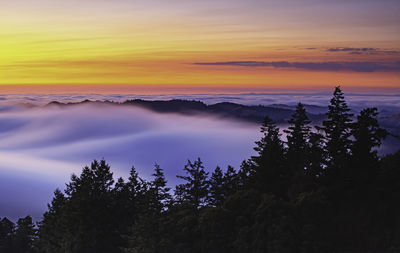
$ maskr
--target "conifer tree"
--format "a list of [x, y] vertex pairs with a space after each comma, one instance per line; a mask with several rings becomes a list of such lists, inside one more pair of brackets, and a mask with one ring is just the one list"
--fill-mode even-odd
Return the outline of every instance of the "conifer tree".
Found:
[[152, 175], [154, 179], [153, 180], [150, 184], [150, 191], [153, 197], [154, 206], [156, 213], [160, 213], [165, 210], [166, 206], [170, 203], [171, 200], [170, 189], [171, 188], [167, 187], [167, 183], [163, 170], [158, 164], [155, 164], [155, 167], [154, 172]]
[[140, 198], [147, 190], [148, 186], [146, 182], [146, 181], [139, 177], [138, 173], [135, 167], [133, 165], [130, 171], [130, 176], [128, 180], [127, 185], [131, 193], [132, 200], [133, 202], [135, 198]]
[[254, 186], [255, 182], [255, 168], [256, 166], [254, 160], [253, 162], [254, 157], [251, 159], [243, 160], [237, 173], [236, 181], [237, 179], [237, 189], [240, 190], [247, 189]]
[[308, 166], [306, 172], [307, 175], [314, 179], [314, 181], [319, 181], [319, 180], [324, 173], [324, 169], [326, 161], [326, 153], [324, 145], [324, 139], [322, 134], [315, 132], [311, 132], [313, 133], [310, 133], [309, 145], [308, 162]]
[[235, 170], [232, 166], [228, 166], [223, 178], [223, 183], [225, 198], [233, 194], [238, 190], [239, 184], [239, 177]]
[[311, 128], [309, 125], [311, 122], [307, 116], [305, 108], [302, 103], [298, 103], [296, 110], [288, 122], [290, 124], [287, 130], [283, 130], [287, 135], [287, 144], [288, 148], [287, 153], [287, 166], [288, 172], [289, 186], [288, 191], [292, 197], [296, 197], [298, 193], [303, 191], [311, 182], [311, 178], [305, 173], [310, 164], [310, 142]]
[[309, 149], [309, 140], [311, 132], [310, 129], [312, 128], [308, 125], [312, 122], [308, 119], [305, 108], [300, 102], [296, 107], [296, 111], [288, 122], [290, 125], [287, 130], [283, 130], [287, 135], [287, 142], [288, 150], [287, 154], [289, 167], [295, 169], [296, 171], [305, 169], [307, 165], [307, 156]]
[[279, 195], [285, 195], [285, 187], [287, 183], [286, 172], [283, 167], [285, 156], [285, 152], [282, 140], [280, 138], [279, 128], [277, 127], [269, 117], [266, 117], [261, 128], [261, 132], [263, 135], [260, 141], [257, 141], [254, 150], [258, 152], [258, 156], [253, 156], [252, 160], [254, 164], [254, 169], [255, 173], [254, 175], [256, 187], [262, 191], [267, 192], [272, 192]]
[[125, 230], [124, 237], [126, 244], [123, 248], [123, 252], [155, 252], [153, 251], [148, 251], [143, 247], [148, 247], [153, 242], [147, 232], [153, 227], [147, 224], [148, 223], [153, 222], [152, 217], [154, 214], [154, 208], [150, 210], [150, 204], [149, 183], [140, 177], [135, 167], [131, 166], [130, 175], [127, 182], [121, 187], [119, 191], [120, 201], [118, 206], [118, 210], [121, 210], [121, 215], [126, 222], [121, 223], [121, 229]]
[[171, 195], [169, 193], [170, 188], [167, 187], [167, 183], [163, 171], [159, 165], [156, 163], [153, 175], [153, 180], [147, 184], [147, 187], [143, 187], [143, 182], [132, 169], [131, 178], [132, 183], [137, 185], [136, 190], [140, 190], [142, 195], [140, 200], [140, 210], [137, 210], [137, 216], [131, 229], [131, 234], [128, 239], [128, 246], [123, 252], [152, 252], [156, 253], [162, 251], [162, 239], [163, 233], [167, 233], [163, 227], [163, 213], [165, 210], [171, 199]]
[[17, 223], [17, 227], [15, 231], [14, 246], [15, 244], [14, 252], [19, 253], [29, 253], [34, 252], [33, 243], [33, 241], [36, 236], [36, 230], [34, 225], [30, 216], [25, 216], [27, 217], [18, 219]]
[[178, 185], [176, 188], [175, 193], [179, 201], [188, 204], [196, 210], [205, 205], [208, 194], [209, 185], [208, 178], [208, 173], [204, 169], [203, 162], [199, 158], [192, 163], [189, 159], [188, 163], [185, 165], [184, 170], [186, 172], [186, 176], [177, 176], [178, 178], [183, 179], [186, 183]]
[[328, 157], [328, 175], [334, 178], [330, 178], [334, 180], [345, 175], [344, 169], [349, 158], [351, 142], [350, 138], [351, 134], [351, 118], [354, 114], [349, 113], [350, 109], [348, 107], [343, 94], [339, 86], [336, 87], [329, 105], [327, 115], [327, 120], [323, 121], [323, 126], [321, 129], [325, 132], [326, 146]]
[[377, 118], [378, 113], [376, 108], [367, 108], [360, 112], [360, 113], [357, 117], [357, 121], [352, 126], [352, 133], [354, 140], [351, 147], [352, 155], [352, 165], [354, 170], [353, 175], [353, 179], [367, 180], [374, 176], [378, 168], [378, 157], [376, 148], [380, 146], [387, 133], [384, 129], [380, 128]]
[[112, 189], [114, 182], [112, 173], [108, 164], [103, 159], [99, 162], [95, 160], [90, 167], [86, 166], [79, 177], [74, 174], [71, 178], [71, 182], [67, 185], [66, 194], [69, 199], [65, 214], [69, 232], [65, 235], [67, 239], [64, 245], [64, 251], [71, 252], [115, 252], [120, 241], [114, 218], [114, 208], [112, 198], [113, 194]]
[[224, 176], [222, 171], [220, 167], [216, 167], [216, 168], [212, 174], [209, 181], [210, 183], [210, 189], [209, 204], [213, 206], [221, 206], [224, 200], [225, 200], [224, 183]]
[[52, 202], [48, 206], [48, 210], [43, 215], [43, 220], [39, 224], [39, 234], [38, 232], [39, 240], [39, 246], [43, 252], [48, 253], [62, 252], [63, 248], [62, 246], [64, 242], [66, 230], [64, 220], [63, 213], [68, 200], [60, 190], [56, 189]]
[[0, 220], [0, 252], [12, 252], [13, 248], [13, 242], [15, 230], [15, 224], [7, 218], [5, 217], [1, 219]]

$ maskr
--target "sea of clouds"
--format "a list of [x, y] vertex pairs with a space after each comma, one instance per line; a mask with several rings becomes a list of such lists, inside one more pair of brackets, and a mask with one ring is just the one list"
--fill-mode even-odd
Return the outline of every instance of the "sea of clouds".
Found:
[[212, 170], [218, 165], [225, 168], [229, 164], [238, 167], [241, 161], [251, 156], [253, 143], [259, 138], [258, 125], [224, 120], [196, 115], [186, 116], [175, 114], [161, 114], [134, 107], [86, 104], [61, 108], [57, 106], [28, 108], [17, 106], [9, 107], [0, 112], [0, 216], [8, 216], [13, 218], [28, 214], [39, 218], [56, 187], [63, 188], [72, 173], [79, 173], [83, 166], [89, 164], [94, 159], [106, 159], [116, 176], [127, 176], [132, 165], [137, 168], [141, 176], [148, 179], [152, 172], [154, 163], [158, 163], [166, 172], [170, 184], [176, 183], [176, 175], [181, 173], [188, 159], [202, 158], [208, 170]]
[[[72, 106], [44, 106], [51, 101], [68, 102], [78, 102], [86, 99], [103, 101], [107, 100], [119, 102], [137, 98], [153, 100], [185, 99], [202, 101], [208, 104], [220, 102], [232, 102], [250, 105], [260, 105], [283, 104], [292, 106], [300, 101], [309, 105], [326, 106], [329, 102], [330, 94], [276, 94], [164, 95], [0, 95], [0, 216], [7, 216], [13, 219], [30, 214], [35, 220], [39, 220], [52, 196], [53, 191], [57, 188], [63, 189], [71, 174], [80, 172], [83, 166], [88, 165], [95, 159], [105, 159], [110, 165], [116, 177], [122, 176], [126, 178], [133, 164], [144, 178], [150, 179], [155, 162], [165, 170], [170, 185], [177, 183], [176, 175], [181, 173], [188, 159], [193, 160], [199, 157], [203, 160], [207, 170], [211, 172], [217, 165], [226, 168], [229, 164], [238, 169], [241, 162], [253, 154], [254, 141], [258, 140], [260, 136], [257, 124], [229, 120], [211, 116], [197, 115], [183, 115], [171, 113], [162, 114], [131, 106], [120, 106], [105, 104], [84, 104]], [[377, 106], [385, 113], [393, 114], [400, 112], [400, 100], [398, 95], [365, 95], [349, 94], [347, 98], [351, 107], [356, 111], [366, 106]]]

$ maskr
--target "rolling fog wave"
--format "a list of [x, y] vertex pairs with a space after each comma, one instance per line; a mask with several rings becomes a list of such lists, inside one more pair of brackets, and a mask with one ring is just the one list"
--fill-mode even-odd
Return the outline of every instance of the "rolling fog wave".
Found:
[[[301, 101], [308, 104], [322, 107], [312, 108], [317, 113], [324, 113], [331, 94], [263, 94], [215, 95], [47, 95], [0, 95], [0, 216], [7, 216], [14, 219], [29, 214], [38, 220], [51, 199], [53, 191], [57, 188], [63, 189], [71, 174], [80, 172], [83, 167], [95, 159], [106, 159], [116, 177], [126, 177], [132, 165], [136, 167], [142, 177], [149, 178], [153, 170], [154, 163], [158, 163], [164, 169], [170, 186], [177, 182], [176, 175], [182, 173], [182, 169], [188, 159], [193, 160], [200, 156], [209, 172], [218, 166], [225, 168], [228, 164], [238, 168], [241, 162], [252, 155], [254, 143], [260, 137], [259, 125], [202, 115], [162, 114], [132, 106], [125, 106], [102, 103], [81, 104], [72, 106], [43, 106], [53, 100], [64, 102], [77, 102], [86, 99], [103, 101], [108, 100], [120, 102], [134, 98], [168, 100], [173, 98], [180, 99], [199, 100], [209, 104], [220, 102], [233, 102], [250, 105], [282, 104], [292, 106]], [[377, 106], [381, 112], [382, 122], [394, 132], [398, 133], [397, 121], [400, 110], [399, 95], [363, 95], [351, 94], [346, 96], [352, 109], [359, 110], [367, 106]], [[389, 136], [379, 151], [382, 155], [398, 150], [399, 140]]]
[[52, 106], [25, 108], [16, 106], [0, 112], [0, 215], [14, 218], [29, 214], [39, 220], [56, 187], [63, 188], [72, 173], [79, 173], [82, 167], [88, 164], [94, 159], [106, 159], [111, 166], [115, 176], [127, 176], [133, 164], [144, 178], [149, 178], [153, 170], [153, 166], [156, 162], [164, 169], [170, 184], [177, 182], [175, 175], [182, 173], [182, 169], [188, 159], [192, 160], [201, 157], [207, 169], [212, 171], [217, 165], [225, 168], [228, 164], [238, 168], [241, 162], [253, 154], [254, 141], [259, 138], [258, 124], [236, 122], [198, 115], [186, 116], [175, 114], [160, 114], [135, 107], [94, 104], [62, 107]]

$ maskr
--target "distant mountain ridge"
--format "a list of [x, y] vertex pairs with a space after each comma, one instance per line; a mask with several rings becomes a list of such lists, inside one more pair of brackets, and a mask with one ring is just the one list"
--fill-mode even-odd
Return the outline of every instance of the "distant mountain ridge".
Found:
[[[260, 123], [262, 122], [266, 115], [277, 123], [286, 123], [294, 112], [295, 111], [288, 106], [282, 105], [270, 105], [272, 106], [254, 105], [250, 106], [229, 102], [224, 102], [208, 105], [203, 102], [195, 100], [183, 100], [179, 99], [165, 100], [151, 100], [136, 99], [132, 100], [127, 100], [123, 102], [101, 101], [97, 101], [85, 100], [80, 102], [66, 103], [55, 101], [50, 102], [47, 106], [69, 106], [85, 104], [104, 104], [119, 105], [134, 106], [146, 109], [160, 113], [176, 113], [188, 115], [199, 113], [212, 115], [224, 118], [240, 120], [249, 122]], [[314, 122], [322, 121], [325, 117], [325, 114], [321, 113], [308, 113], [309, 118]]]

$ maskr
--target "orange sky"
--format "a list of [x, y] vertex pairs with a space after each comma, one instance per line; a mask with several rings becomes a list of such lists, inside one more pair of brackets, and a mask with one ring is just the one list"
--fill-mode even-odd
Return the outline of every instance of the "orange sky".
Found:
[[200, 89], [212, 91], [218, 89], [239, 90], [290, 89], [326, 89], [338, 84], [352, 88], [400, 89], [400, 25], [400, 2], [389, 0], [351, 0], [344, 2], [326, 0], [282, 1], [237, 0], [199, 1], [190, 0], [152, 1], [148, 2], [123, 0], [109, 1], [102, 0], [40, 1], [17, 0], [2, 3], [0, 10], [0, 92], [7, 93], [73, 91], [80, 92], [131, 92], [153, 88], [160, 91]]

